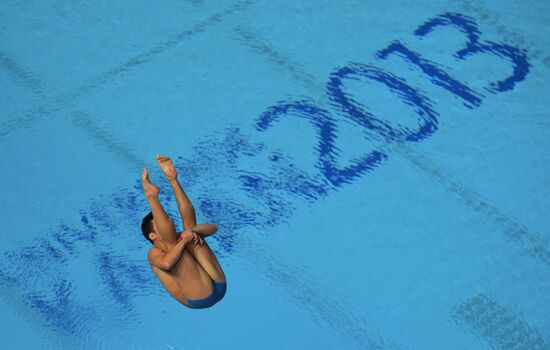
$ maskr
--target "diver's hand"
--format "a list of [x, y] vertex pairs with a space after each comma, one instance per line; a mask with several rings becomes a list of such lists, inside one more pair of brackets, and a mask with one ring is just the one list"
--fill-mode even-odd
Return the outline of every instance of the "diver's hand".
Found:
[[204, 242], [202, 238], [194, 232], [190, 230], [185, 230], [187, 231], [182, 232], [179, 237], [178, 240], [184, 240], [185, 244], [192, 242], [196, 244], [199, 244], [204, 245]]
[[182, 242], [185, 244], [191, 241], [192, 239], [192, 237], [188, 231], [182, 231], [178, 237], [178, 242]]

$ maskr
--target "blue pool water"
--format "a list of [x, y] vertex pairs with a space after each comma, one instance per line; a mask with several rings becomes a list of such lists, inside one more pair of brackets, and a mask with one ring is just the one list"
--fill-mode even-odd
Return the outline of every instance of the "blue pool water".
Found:
[[[0, 7], [0, 76], [2, 89], [0, 127], [3, 241], [0, 250], [0, 349], [550, 349], [550, 230], [549, 123], [550, 3], [543, 1], [266, 1], [257, 0], [132, 2], [103, 1], [3, 1]], [[142, 166], [150, 167], [152, 180], [161, 187], [161, 199], [181, 229], [172, 192], [153, 160], [158, 152], [174, 158], [182, 183], [197, 210], [197, 221], [217, 223], [221, 230], [207, 240], [223, 267], [229, 284], [225, 298], [211, 309], [187, 310], [165, 292], [145, 259], [150, 245], [141, 235], [139, 225], [148, 208], [139, 183]]]

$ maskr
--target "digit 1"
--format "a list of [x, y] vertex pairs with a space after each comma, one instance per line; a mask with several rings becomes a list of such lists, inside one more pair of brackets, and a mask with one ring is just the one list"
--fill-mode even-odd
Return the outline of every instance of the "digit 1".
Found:
[[390, 54], [397, 53], [399, 54], [409, 62], [416, 65], [426, 74], [431, 78], [430, 81], [436, 85], [442, 87], [460, 97], [467, 102], [463, 104], [469, 108], [480, 106], [482, 99], [482, 95], [476, 92], [452, 77], [437, 65], [434, 63], [424, 59], [417, 53], [409, 49], [398, 41], [395, 41], [386, 48], [376, 53], [377, 57], [383, 59], [387, 59]]

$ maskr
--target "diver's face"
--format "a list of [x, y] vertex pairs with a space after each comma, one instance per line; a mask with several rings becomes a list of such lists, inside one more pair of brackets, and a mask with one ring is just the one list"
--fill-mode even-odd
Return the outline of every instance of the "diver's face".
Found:
[[162, 239], [161, 235], [158, 234], [158, 228], [154, 219], [153, 220], [153, 233], [155, 233], [156, 238], [162, 241]]

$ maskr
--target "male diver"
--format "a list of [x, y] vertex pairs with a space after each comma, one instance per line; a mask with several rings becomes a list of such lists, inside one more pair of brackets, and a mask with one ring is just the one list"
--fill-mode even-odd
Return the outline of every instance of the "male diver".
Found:
[[143, 189], [151, 209], [150, 213], [143, 218], [142, 225], [142, 233], [153, 245], [148, 254], [148, 259], [152, 269], [170, 295], [187, 307], [196, 309], [211, 307], [222, 299], [226, 292], [226, 279], [223, 271], [216, 257], [204, 239], [216, 232], [218, 228], [215, 224], [196, 224], [196, 219], [194, 207], [180, 185], [177, 179], [177, 172], [170, 158], [157, 154], [156, 159], [174, 191], [179, 211], [183, 221], [183, 233], [176, 233], [174, 223], [164, 210], [158, 198], [159, 188], [149, 180], [147, 168], [143, 169], [142, 176]]

